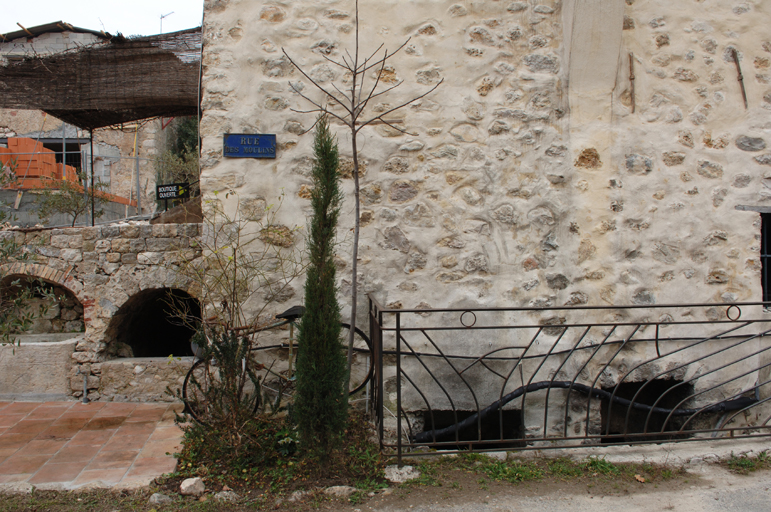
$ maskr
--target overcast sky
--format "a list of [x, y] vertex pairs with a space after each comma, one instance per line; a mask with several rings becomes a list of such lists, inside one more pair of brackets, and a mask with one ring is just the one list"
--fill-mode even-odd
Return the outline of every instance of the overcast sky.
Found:
[[200, 26], [203, 8], [203, 0], [16, 0], [2, 0], [0, 11], [0, 34], [20, 30], [17, 22], [26, 27], [31, 27], [57, 21], [63, 21], [77, 27], [95, 30], [102, 30], [114, 34], [119, 32], [126, 36], [159, 34], [160, 28], [160, 16], [174, 12], [163, 19], [163, 32], [171, 32]]

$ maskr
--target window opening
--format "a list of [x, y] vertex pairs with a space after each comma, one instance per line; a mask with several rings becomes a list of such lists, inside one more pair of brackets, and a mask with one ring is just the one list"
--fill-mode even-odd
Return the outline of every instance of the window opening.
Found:
[[[503, 410], [487, 416], [481, 420], [481, 433], [478, 429], [476, 423], [471, 427], [461, 430], [458, 434], [459, 445], [434, 445], [438, 449], [450, 450], [457, 449], [467, 449], [468, 445], [463, 441], [475, 443], [475, 449], [496, 448], [502, 449], [522, 447], [526, 444], [522, 441], [514, 441], [514, 439], [523, 439], [523, 418], [520, 410]], [[423, 418], [424, 426], [422, 431], [431, 431], [433, 423], [435, 431], [456, 424], [456, 413], [458, 423], [475, 414], [476, 411], [464, 411], [460, 410], [455, 413], [451, 410], [435, 410], [431, 411], [424, 411]], [[452, 442], [456, 440], [455, 433], [437, 437], [436, 442]], [[500, 440], [512, 440], [501, 444]], [[499, 441], [497, 442], [486, 442], [484, 441]]]
[[[648, 411], [632, 410], [627, 424], [628, 407], [615, 402], [609, 409], [607, 400], [603, 400], [601, 411], [602, 436], [618, 436], [625, 433], [624, 437], [603, 437], [601, 443], [613, 443], [657, 440], [663, 441], [691, 436], [682, 434], [672, 434], [680, 429], [687, 417], [677, 416], [670, 417], [666, 425], [664, 423], [668, 415], [660, 413], [652, 413], [648, 420]], [[690, 405], [687, 399], [694, 394], [693, 384], [674, 379], [656, 379], [649, 382], [624, 382], [617, 386], [603, 387], [604, 391], [615, 392], [617, 397], [632, 400], [637, 394], [636, 403], [668, 409], [676, 407], [686, 408]], [[689, 424], [689, 428], [693, 428], [698, 418], [694, 418]], [[632, 434], [643, 434], [647, 422], [647, 435], [641, 436]], [[664, 433], [660, 435], [649, 435], [664, 429]], [[636, 393], [642, 388], [642, 392]]]

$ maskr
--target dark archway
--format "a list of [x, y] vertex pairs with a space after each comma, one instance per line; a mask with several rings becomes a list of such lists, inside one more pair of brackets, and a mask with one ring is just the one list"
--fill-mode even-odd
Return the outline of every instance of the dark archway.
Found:
[[107, 335], [111, 342], [108, 347], [108, 354], [118, 357], [148, 357], [191, 356], [190, 340], [196, 328], [182, 321], [180, 314], [186, 312], [188, 318], [200, 318], [201, 311], [199, 302], [188, 293], [179, 289], [160, 288], [142, 291], [132, 296], [118, 311], [113, 317], [107, 331]]

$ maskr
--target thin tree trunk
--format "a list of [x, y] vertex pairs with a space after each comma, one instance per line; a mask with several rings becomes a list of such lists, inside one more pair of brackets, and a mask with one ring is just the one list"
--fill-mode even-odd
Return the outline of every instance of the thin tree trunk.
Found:
[[347, 361], [348, 365], [348, 375], [346, 378], [346, 389], [349, 389], [350, 372], [352, 365], [354, 336], [355, 332], [357, 311], [357, 267], [360, 221], [360, 205], [359, 200], [360, 188], [358, 170], [358, 162], [356, 134], [354, 130], [352, 136], [353, 166], [355, 213], [354, 234], [352, 260], [351, 300], [352, 300], [351, 308], [350, 323], [351, 327], [349, 332], [348, 343]]

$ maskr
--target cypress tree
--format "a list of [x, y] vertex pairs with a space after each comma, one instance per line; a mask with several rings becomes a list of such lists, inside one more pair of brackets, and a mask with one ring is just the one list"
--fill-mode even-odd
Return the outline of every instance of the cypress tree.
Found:
[[313, 188], [311, 193], [312, 217], [310, 221], [308, 237], [309, 265], [305, 286], [305, 312], [299, 324], [294, 413], [298, 427], [301, 445], [309, 452], [321, 456], [328, 454], [340, 443], [347, 419], [347, 391], [345, 387], [347, 364], [341, 339], [340, 307], [337, 301], [334, 256], [334, 243], [341, 203], [343, 198], [338, 171], [338, 150], [336, 141], [330, 132], [326, 116], [321, 116], [316, 125], [314, 143], [314, 162], [312, 172]]

